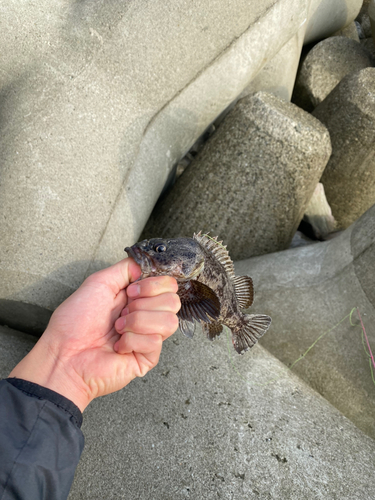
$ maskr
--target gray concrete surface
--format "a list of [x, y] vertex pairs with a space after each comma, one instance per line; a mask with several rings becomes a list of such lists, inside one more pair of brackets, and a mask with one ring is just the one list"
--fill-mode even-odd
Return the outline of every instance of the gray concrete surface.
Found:
[[[359, 308], [371, 346], [375, 349], [375, 205], [353, 225], [333, 240], [251, 259], [236, 263], [236, 274], [248, 274], [254, 279], [255, 299], [253, 308], [271, 316], [273, 320], [271, 329], [260, 343], [289, 367], [323, 334], [339, 323], [355, 307]], [[375, 437], [375, 386], [372, 379], [369, 361], [362, 344], [358, 317], [355, 313], [352, 320], [357, 326], [352, 328], [348, 317], [336, 328], [321, 339], [302, 361], [296, 364], [293, 370], [314, 389], [321, 394], [368, 435]]]
[[367, 50], [358, 42], [344, 36], [335, 36], [326, 39], [315, 45], [310, 51], [304, 59], [298, 71], [293, 94], [293, 102], [307, 111], [312, 111], [317, 105], [321, 103], [340, 81], [347, 75], [368, 67], [372, 66], [372, 60]]
[[320, 122], [293, 104], [285, 102], [268, 93], [260, 92], [240, 100], [223, 121], [218, 129], [207, 142], [200, 153], [181, 175], [172, 189], [155, 208], [141, 237], [169, 237], [188, 236], [200, 230], [225, 237], [229, 252], [233, 260], [288, 248], [331, 153], [330, 139], [327, 131]]
[[331, 35], [340, 29], [346, 26], [356, 18], [363, 4], [363, 0], [311, 0], [308, 6], [306, 27], [305, 44], [319, 41]]
[[361, 39], [360, 42], [362, 47], [366, 50], [367, 50], [371, 58], [372, 58], [373, 64], [374, 66], [375, 60], [375, 47], [374, 40], [371, 36], [370, 38]]
[[[0, 5], [0, 35], [1, 59], [0, 100], [1, 218], [0, 321], [36, 333], [43, 330], [51, 310], [77, 287], [87, 274], [121, 258], [124, 246], [136, 241], [172, 168], [213, 120], [241, 93], [267, 62], [299, 32], [307, 27], [310, 14], [314, 18], [310, 27], [321, 36], [330, 23], [333, 30], [339, 29], [354, 12], [355, 1], [334, 0], [340, 14], [327, 17], [327, 6], [323, 0], [268, 0], [261, 2], [238, 0], [231, 2], [216, 0], [207, 4], [194, 0], [188, 9], [182, 0], [142, 4], [120, 1], [79, 2], [75, 1], [25, 3], [12, 1]], [[316, 21], [325, 18], [321, 31]]]
[[368, 3], [368, 8], [367, 12], [369, 17], [371, 30], [372, 36], [375, 40], [375, 2], [372, 0], [370, 0]]
[[356, 24], [355, 22], [351, 22], [351, 23], [334, 33], [332, 36], [344, 36], [353, 39], [353, 40], [358, 42], [360, 41]]
[[[322, 498], [326, 499], [359, 500], [370, 498], [375, 486], [373, 467], [375, 443], [361, 432], [347, 419], [260, 346], [241, 357], [230, 347], [225, 332], [218, 341], [211, 343], [199, 330], [191, 341], [178, 332], [165, 343], [159, 365], [144, 378], [134, 381], [122, 391], [95, 401], [85, 410], [82, 430], [85, 436], [85, 448], [78, 467], [69, 500], [135, 499], [140, 500], [212, 499], [220, 498], [235, 500], [252, 499], [293, 500]], [[6, 376], [12, 368], [10, 360], [16, 364], [34, 343], [27, 335], [0, 330], [0, 376]]]
[[310, 200], [305, 210], [303, 219], [308, 222], [311, 226], [315, 237], [320, 240], [325, 240], [329, 235], [335, 231], [336, 227], [336, 223], [332, 215], [332, 212], [325, 195], [323, 183], [318, 183]]
[[326, 125], [330, 134], [332, 145], [332, 154], [321, 178], [328, 202], [331, 207], [338, 229], [345, 229], [375, 203], [375, 167], [374, 150], [375, 128], [375, 68], [367, 68], [354, 74], [346, 76], [318, 107], [313, 111], [313, 115]]
[[33, 347], [35, 345], [36, 341], [35, 337], [9, 328], [5, 326], [0, 326], [0, 379], [6, 378], [21, 359], [23, 359]]
[[242, 98], [260, 91], [264, 91], [269, 92], [287, 101], [291, 100], [293, 90], [305, 34], [305, 26], [303, 25], [295, 36], [290, 39], [280, 50], [262, 69], [240, 95], [239, 98]]

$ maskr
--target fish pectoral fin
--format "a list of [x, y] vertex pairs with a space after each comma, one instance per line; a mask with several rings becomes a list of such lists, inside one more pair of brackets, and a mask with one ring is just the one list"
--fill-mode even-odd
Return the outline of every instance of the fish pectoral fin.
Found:
[[191, 280], [179, 286], [178, 294], [181, 300], [181, 307], [179, 314], [182, 319], [189, 321], [197, 320], [209, 323], [213, 320], [216, 320], [220, 315], [220, 302], [215, 292], [208, 286], [196, 280]]
[[194, 333], [195, 329], [195, 325], [194, 321], [192, 322], [186, 320], [179, 317], [179, 328], [180, 330], [185, 336], [189, 338], [193, 338]]
[[248, 276], [238, 276], [233, 280], [235, 288], [235, 293], [239, 303], [241, 309], [247, 308], [251, 306], [253, 302], [254, 295], [253, 280]]
[[250, 314], [252, 315], [244, 315], [242, 320], [238, 326], [232, 329], [232, 339], [235, 350], [239, 353], [242, 354], [257, 343], [258, 339], [264, 335], [268, 329], [271, 323], [271, 319], [268, 315], [260, 314], [256, 315]]
[[203, 329], [207, 336], [211, 341], [215, 339], [218, 335], [219, 336], [223, 329], [223, 326], [218, 322], [212, 322], [210, 323], [203, 323]]

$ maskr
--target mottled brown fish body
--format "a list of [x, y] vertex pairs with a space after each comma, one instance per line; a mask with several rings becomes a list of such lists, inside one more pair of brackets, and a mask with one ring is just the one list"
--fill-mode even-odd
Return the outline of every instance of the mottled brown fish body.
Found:
[[260, 314], [256, 315], [245, 314], [240, 310], [251, 306], [253, 299], [253, 286], [251, 278], [247, 276], [235, 276], [234, 267], [225, 246], [215, 238], [199, 233], [192, 238], [158, 239], [145, 240], [125, 249], [128, 253], [141, 266], [142, 272], [141, 278], [167, 274], [175, 277], [179, 285], [178, 293], [181, 300], [181, 308], [178, 314], [179, 318], [179, 327], [186, 336], [192, 338], [195, 330], [195, 322], [200, 322], [208, 337], [212, 340], [221, 333], [224, 324], [231, 330], [233, 345], [237, 352], [242, 353], [254, 345], [270, 326], [271, 320], [269, 316]]

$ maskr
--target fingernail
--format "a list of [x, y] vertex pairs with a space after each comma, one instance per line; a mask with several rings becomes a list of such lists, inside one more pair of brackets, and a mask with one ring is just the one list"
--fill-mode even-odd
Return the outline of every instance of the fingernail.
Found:
[[122, 312], [122, 316], [124, 316], [128, 314], [129, 314], [129, 310], [126, 306], [126, 308], [124, 308]]
[[133, 286], [129, 286], [127, 290], [127, 295], [132, 298], [134, 298], [140, 295], [140, 286], [138, 285], [131, 285]]
[[125, 327], [126, 321], [126, 317], [123, 316], [119, 318], [116, 323], [116, 327], [117, 331], [122, 331]]

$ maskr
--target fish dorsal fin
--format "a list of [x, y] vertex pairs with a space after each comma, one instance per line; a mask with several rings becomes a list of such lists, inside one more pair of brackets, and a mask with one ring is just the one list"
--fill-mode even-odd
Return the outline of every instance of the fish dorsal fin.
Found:
[[234, 283], [236, 296], [238, 300], [240, 308], [244, 309], [249, 307], [253, 304], [254, 292], [253, 283], [252, 279], [248, 276], [238, 276], [234, 278]]
[[222, 264], [231, 280], [235, 278], [234, 266], [232, 261], [227, 250], [227, 247], [222, 244], [222, 241], [217, 241], [217, 237], [211, 237], [207, 234], [201, 234], [201, 231], [197, 234], [194, 233], [193, 238], [205, 248], [212, 253], [217, 260]]

